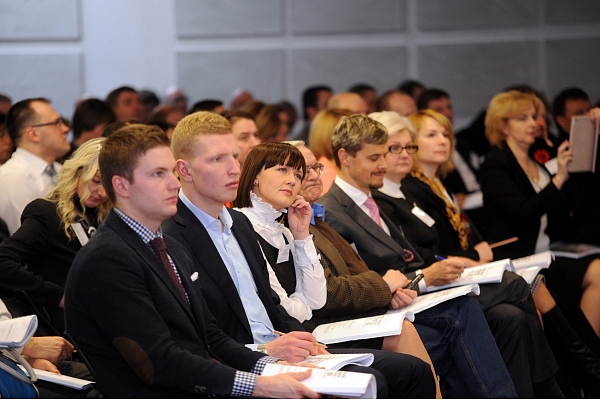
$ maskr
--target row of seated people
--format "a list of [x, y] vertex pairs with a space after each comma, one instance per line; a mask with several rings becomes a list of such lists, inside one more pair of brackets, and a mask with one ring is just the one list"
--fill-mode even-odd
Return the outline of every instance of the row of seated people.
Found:
[[[406, 295], [403, 290], [397, 290], [397, 289], [401, 289], [402, 285], [398, 286], [398, 281], [394, 286], [389, 284], [388, 289], [390, 292], [390, 297], [393, 292], [394, 296], [391, 301], [391, 304], [396, 304], [396, 306], [398, 306], [410, 301], [410, 299], [404, 296], [402, 296], [402, 293]], [[258, 162], [258, 170], [254, 171], [254, 175], [255, 174], [259, 174], [259, 170], [263, 168], [263, 166], [265, 170], [270, 169], [277, 166], [278, 165], [284, 165], [287, 158], [281, 159], [278, 160], [279, 164], [273, 164], [273, 165], [269, 167], [265, 166], [268, 164], [262, 164], [261, 166], [260, 162], [263, 162], [265, 158], [264, 154], [260, 155], [260, 153], [257, 148], [256, 154], [259, 154], [258, 158], [254, 160], [255, 163]], [[303, 317], [301, 313], [297, 318], [302, 319], [307, 319], [305, 318], [311, 314], [310, 306], [304, 306], [304, 311], [305, 313]], [[460, 383], [455, 382], [451, 385], [448, 385], [448, 389], [449, 393], [453, 393], [452, 390], [460, 390]], [[248, 178], [246, 183], [250, 182], [252, 182], [245, 187], [248, 188], [252, 187], [255, 180], [259, 182], [258, 176], [256, 175], [253, 177]], [[179, 174], [182, 179], [182, 181], [183, 189], [181, 193], [185, 194], [185, 183], [186, 181], [184, 175], [185, 173], [178, 169]], [[437, 365], [442, 366], [448, 366], [448, 361], [447, 356], [446, 354], [446, 358], [443, 362], [442, 360], [444, 359], [437, 359]], [[429, 342], [424, 339], [423, 340], [425, 346], [430, 353], [434, 351], [432, 347], [432, 343]], [[100, 199], [103, 196], [100, 194], [93, 194], [95, 195], [91, 195], [86, 199], [91, 201]], [[453, 269], [449, 267], [460, 268], [460, 263], [454, 263], [457, 265], [452, 265], [451, 261], [453, 260], [452, 259], [445, 264], [449, 264], [445, 267]], [[515, 376], [515, 374], [511, 374], [513, 381], [518, 380], [522, 381], [524, 378], [526, 382], [527, 381], [527, 377], [523, 377]], [[297, 287], [298, 283], [294, 284], [290, 284], [288, 281], [285, 286], [288, 290], [292, 290], [295, 287]], [[306, 171], [309, 171], [307, 177], [311, 176], [310, 168], [307, 170], [304, 168], [295, 168], [296, 170], [300, 170], [303, 176]], [[523, 392], [523, 390], [527, 390], [527, 384], [525, 381], [525, 386], [521, 387], [521, 382], [519, 382], [518, 389], [516, 390], [521, 390], [521, 393], [526, 393], [528, 392]], [[449, 376], [447, 376], [445, 372], [444, 374], [441, 373], [439, 374], [445, 378], [447, 382], [451, 382], [453, 378]], [[196, 184], [192, 184], [192, 187], [197, 187], [195, 186], [202, 187], [206, 183], [202, 181], [199, 182], [196, 182]], [[295, 306], [292, 306], [292, 308], [287, 311], [294, 315], [294, 309], [303, 309], [299, 306], [294, 307]], [[448, 272], [449, 274], [447, 279], [454, 280], [453, 276], [457, 273], [455, 272]], [[386, 345], [388, 349], [390, 349], [390, 343], [385, 344], [385, 340], [383, 343], [379, 343], [379, 348], [383, 347], [382, 346]], [[220, 199], [220, 203], [222, 207], [223, 202], [234, 200], [231, 198], [228, 199]], [[98, 177], [96, 176], [97, 168], [94, 171], [94, 175], [91, 176], [94, 177], [95, 175], [96, 181], [96, 186], [98, 183]], [[296, 273], [296, 279], [301, 278], [305, 277], [304, 276], [303, 274], [298, 275], [299, 273], [300, 272]], [[279, 209], [282, 205], [281, 203], [277, 203], [272, 205], [273, 206], [277, 206], [276, 209]], [[414, 260], [413, 265], [419, 266], [418, 263], [419, 257], [417, 257], [415, 261]], [[303, 272], [306, 268], [307, 270], [307, 265], [303, 265], [305, 266], [303, 267], [298, 266], [297, 268], [302, 270]], [[427, 335], [420, 330], [419, 329], [419, 333], [420, 333], [422, 338]], [[388, 281], [389, 280], [393, 279], [391, 277], [394, 273], [390, 273], [388, 277]], [[84, 235], [90, 232], [89, 230], [83, 229]], [[484, 354], [492, 354], [486, 351], [482, 353], [478, 351], [478, 352], [475, 353]], [[314, 286], [315, 289], [321, 287], [322, 289], [323, 285], [321, 283], [321, 286], [317, 285]], [[320, 167], [314, 167], [316, 168], [312, 168], [312, 170], [319, 170], [322, 168]], [[434, 365], [436, 365], [436, 358], [432, 356]], [[247, 199], [246, 205], [242, 206], [248, 208], [250, 203], [249, 204]], [[309, 263], [313, 268], [312, 269], [314, 273], [314, 267], [315, 267], [314, 263]], [[294, 172], [292, 170], [292, 176], [299, 173], [298, 171]], [[393, 348], [400, 349], [400, 347], [396, 346], [395, 348], [394, 345], [391, 345], [392, 350]], [[543, 341], [537, 342], [536, 340], [536, 343], [540, 343], [540, 346], [543, 346]], [[242, 186], [242, 181], [243, 183], [244, 179], [240, 179], [240, 186]], [[244, 198], [243, 194], [244, 192], [243, 191], [239, 197], [240, 198]], [[312, 279], [317, 279], [320, 277], [318, 276], [313, 276]], [[331, 297], [331, 293], [328, 293], [327, 300]], [[54, 214], [56, 214], [56, 204], [54, 207]], [[411, 250], [412, 253], [417, 254], [418, 254], [415, 250]], [[212, 130], [207, 128], [207, 132], [212, 132]], [[546, 366], [553, 364], [551, 363], [545, 363]], [[319, 174], [312, 173], [312, 177]], [[91, 180], [90, 178], [90, 183], [94, 183], [92, 178]], [[279, 153], [283, 150], [279, 150], [275, 153]], [[299, 185], [296, 185], [296, 187], [299, 191]], [[247, 194], [249, 194], [251, 190], [247, 190]], [[93, 208], [97, 208], [97, 204], [96, 207], [91, 206], [87, 206]], [[279, 293], [281, 294], [281, 286], [279, 289]], [[457, 359], [458, 355], [452, 355]], [[265, 253], [268, 257], [269, 252], [265, 252]], [[375, 175], [382, 175], [379, 173], [375, 173]], [[174, 139], [174, 149], [175, 147], [175, 143], [176, 141]], [[71, 193], [71, 198], [73, 198], [73, 193]], [[61, 225], [59, 220], [57, 225]], [[261, 229], [256, 229], [257, 233]], [[407, 249], [411, 245], [406, 245]], [[287, 277], [290, 278], [289, 274], [289, 270], [288, 273]], [[393, 286], [396, 290], [391, 290]], [[340, 298], [344, 298], [346, 296], [340, 296]], [[283, 301], [282, 303], [283, 305], [287, 302]], [[352, 313], [348, 317], [348, 318], [352, 317]], [[532, 379], [539, 379], [539, 377], [536, 377]], [[502, 380], [502, 382], [506, 383], [506, 380]], [[268, 263], [271, 264], [278, 264], [275, 262], [273, 263]], [[318, 308], [320, 308], [314, 305], [313, 306], [313, 307]], [[300, 205], [296, 206], [301, 209]], [[402, 153], [402, 149], [400, 149], [400, 153]], [[308, 164], [313, 166], [316, 164]], [[193, 251], [193, 247], [189, 249]], [[81, 196], [81, 193], [78, 193], [79, 196]], [[295, 298], [295, 295], [290, 297]], [[416, 323], [417, 328], [419, 327], [418, 323], [417, 325]], [[538, 382], [532, 381], [533, 383], [537, 383]], [[278, 242], [275, 242], [271, 244], [275, 244]], [[439, 265], [443, 264], [445, 263], [439, 263]], [[294, 266], [292, 263], [292, 268], [294, 268]], [[349, 296], [353, 298], [356, 296]], [[65, 166], [65, 170], [67, 168], [66, 167], [67, 163]], [[285, 208], [285, 205], [282, 207], [281, 208]], [[384, 279], [387, 274], [387, 272], [385, 276], [384, 274]], [[182, 130], [186, 128], [182, 127]], [[278, 155], [279, 158], [282, 155]], [[227, 181], [226, 180], [225, 177], [223, 180]], [[305, 204], [303, 208], [306, 208]], [[300, 215], [303, 212], [299, 212]], [[77, 232], [77, 229], [73, 231]], [[410, 290], [406, 292], [410, 293]], [[498, 299], [494, 299], [495, 302]], [[449, 349], [445, 349], [446, 352]], [[451, 375], [452, 374], [448, 372], [449, 375]], [[377, 172], [382, 172], [380, 171], [374, 171]], [[386, 265], [391, 265], [389, 264], [383, 264]], [[424, 280], [427, 282], [428, 279]], [[453, 392], [456, 393], [461, 393], [459, 392]], [[534, 392], [530, 392], [529, 394], [533, 393]], [[364, 143], [369, 143], [368, 141]], [[253, 191], [255, 195], [257, 194]], [[396, 298], [396, 294], [397, 296], [399, 298]], [[235, 175], [235, 172], [232, 174]], [[257, 183], [256, 187], [257, 185], [258, 187], [258, 182]], [[87, 186], [85, 185], [80, 185], [83, 186]], [[81, 215], [78, 216], [81, 218]], [[296, 303], [292, 302], [292, 304]], [[382, 306], [378, 306], [379, 308]], [[422, 330], [424, 329], [426, 328], [422, 328]], [[433, 335], [431, 336], [435, 336], [437, 335]], [[480, 395], [476, 395], [474, 396], [478, 396]], [[326, 308], [325, 306], [324, 311]], [[76, 189], [79, 190], [79, 188]], [[75, 200], [76, 201], [80, 199]], [[177, 157], [177, 152], [176, 155]], [[178, 158], [180, 157], [179, 155]], [[243, 177], [243, 172], [242, 175]], [[71, 191], [73, 190], [72, 188]], [[102, 190], [104, 189], [99, 189]], [[391, 264], [394, 265], [396, 264]], [[321, 301], [322, 303], [322, 298]], [[528, 307], [523, 307], [526, 308]], [[507, 351], [509, 350], [504, 350]], [[496, 372], [498, 371], [493, 371]], [[476, 389], [471, 389], [474, 390]]]
[[[375, 111], [395, 111], [405, 116], [423, 109], [434, 109], [453, 121], [452, 103], [448, 93], [434, 88], [426, 88], [418, 82], [409, 82], [395, 90], [391, 90], [379, 95], [373, 86], [365, 84], [353, 85], [348, 92], [334, 94], [330, 87], [323, 85], [309, 87], [302, 93], [302, 111], [305, 121], [300, 132], [292, 132], [298, 113], [287, 101], [269, 105], [254, 99], [251, 93], [243, 90], [236, 91], [229, 111], [242, 111], [252, 115], [253, 123], [245, 119], [243, 126], [233, 128], [239, 145], [251, 148], [260, 142], [279, 141], [289, 138], [307, 141], [319, 161], [327, 167], [323, 179], [326, 193], [337, 173], [330, 144], [332, 128], [340, 117], [352, 113], [366, 114]], [[64, 162], [79, 145], [92, 138], [99, 137], [106, 126], [116, 120], [132, 120], [158, 125], [170, 136], [176, 124], [187, 113], [204, 110], [222, 113], [225, 109], [222, 101], [208, 100], [197, 102], [188, 110], [187, 97], [181, 89], [173, 86], [167, 89], [163, 103], [153, 94], [146, 90], [138, 91], [126, 85], [110, 91], [105, 100], [89, 98], [78, 101], [70, 123], [72, 127], [72, 140], [69, 151], [63, 143], [54, 143], [54, 153], [58, 151], [62, 156], [43, 149], [38, 150], [44, 159]], [[454, 193], [460, 207], [476, 223], [482, 224], [482, 198], [480, 185], [478, 181], [480, 165], [491, 146], [485, 135], [485, 109], [477, 117], [470, 126], [457, 133], [452, 161], [455, 167], [443, 180], [446, 187]], [[535, 93], [541, 102], [537, 116], [536, 142], [529, 149], [537, 161], [542, 163], [555, 156], [557, 147], [567, 137], [572, 117], [587, 113], [591, 107], [589, 96], [580, 88], [568, 88], [557, 94], [550, 106], [543, 94], [526, 85], [512, 86], [517, 90]], [[599, 244], [600, 213], [587, 199], [597, 197], [599, 185], [595, 174], [577, 173], [570, 179], [564, 191], [567, 196], [577, 228], [578, 240]], [[0, 218], [4, 218], [10, 234], [17, 228], [20, 215], [27, 202], [12, 198], [0, 202]], [[7, 96], [0, 96], [0, 165], [9, 159], [14, 148], [11, 138], [2, 127], [5, 115], [12, 103]], [[29, 188], [32, 194], [45, 195], [49, 188], [38, 182], [44, 193], [33, 193], [35, 189]], [[550, 113], [558, 133], [552, 135]], [[57, 127], [68, 132], [68, 127], [62, 124]]]

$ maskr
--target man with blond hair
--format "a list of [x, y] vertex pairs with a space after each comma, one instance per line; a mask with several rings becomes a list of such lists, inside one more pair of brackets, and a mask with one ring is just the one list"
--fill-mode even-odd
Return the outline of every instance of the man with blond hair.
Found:
[[309, 371], [271, 376], [259, 376], [266, 364], [280, 361], [251, 350], [235, 342], [218, 327], [202, 295], [200, 284], [206, 283], [196, 271], [188, 253], [177, 241], [163, 234], [161, 226], [163, 221], [176, 213], [180, 184], [174, 173], [176, 163], [169, 146], [169, 140], [165, 133], [155, 126], [133, 124], [117, 130], [103, 144], [99, 159], [102, 182], [114, 208], [87, 245], [80, 250], [75, 258], [67, 280], [65, 298], [67, 329], [92, 365], [101, 389], [108, 397], [126, 398], [137, 397], [145, 398], [207, 396], [242, 396], [298, 398], [303, 397], [317, 398], [317, 394], [299, 382], [310, 375]]
[[[292, 362], [303, 361], [307, 356], [328, 352], [314, 344], [316, 340], [312, 334], [305, 331], [298, 321], [291, 317], [280, 304], [278, 295], [271, 289], [265, 261], [250, 221], [240, 212], [224, 207], [224, 203], [236, 199], [241, 167], [237, 161], [239, 150], [227, 119], [213, 113], [199, 112], [183, 118], [174, 131], [172, 145], [182, 186], [180, 193], [177, 214], [164, 223], [165, 232], [183, 244], [190, 253], [202, 284], [203, 295], [224, 332], [239, 342], [270, 355]], [[372, 352], [376, 357], [371, 367], [345, 366], [344, 370], [372, 373], [377, 378], [378, 397], [426, 397], [435, 395], [434, 381], [428, 365], [415, 357], [375, 350], [355, 349], [335, 349], [339, 353]], [[287, 332], [280, 337], [276, 331]]]

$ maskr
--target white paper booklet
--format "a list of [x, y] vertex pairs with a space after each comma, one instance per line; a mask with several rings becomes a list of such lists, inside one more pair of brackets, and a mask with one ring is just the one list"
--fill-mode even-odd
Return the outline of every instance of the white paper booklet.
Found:
[[370, 353], [356, 353], [354, 354], [327, 354], [312, 356], [308, 356], [303, 362], [312, 364], [330, 370], [338, 370], [344, 366], [350, 364], [365, 366], [370, 366], [374, 359], [374, 355]]
[[24, 346], [34, 334], [37, 329], [38, 323], [37, 316], [35, 315], [26, 316], [0, 321], [0, 348], [4, 349], [7, 348], [19, 348]]
[[530, 285], [543, 268], [548, 268], [554, 257], [553, 253], [550, 251], [545, 251], [540, 253], [525, 257], [513, 260], [513, 264], [517, 274], [521, 276]]
[[501, 282], [504, 271], [510, 271], [515, 272], [515, 268], [513, 265], [511, 260], [509, 258], [485, 264], [478, 266], [465, 268], [463, 273], [460, 278], [449, 284], [438, 286], [428, 286], [426, 291], [430, 292], [473, 283], [481, 284], [490, 283], [497, 283]]
[[[367, 399], [372, 398], [376, 398], [377, 392], [377, 387], [375, 377], [371, 374], [343, 371], [336, 371], [314, 368], [308, 378], [302, 381], [303, 384], [318, 393], [333, 396], [347, 398], [362, 398]], [[264, 369], [261, 375], [266, 376], [270, 376], [288, 372], [300, 372], [309, 369], [305, 367], [277, 364], [267, 364]]]
[[546, 251], [524, 257], [512, 260], [513, 265], [516, 271], [530, 267], [535, 266], [539, 267], [541, 269], [549, 267], [550, 263], [554, 260], [554, 254], [550, 251]]
[[379, 337], [391, 336], [400, 334], [402, 330], [402, 322], [406, 318], [413, 322], [414, 314], [401, 310], [402, 312], [391, 314], [386, 314], [370, 317], [343, 321], [320, 325], [314, 329], [312, 333], [318, 341], [327, 344]]
[[[58, 374], [43, 370], [33, 368], [37, 376], [38, 380], [41, 380], [54, 383], [63, 386], [79, 390], [84, 390], [90, 388], [94, 382], [64, 375]], [[19, 367], [24, 370], [26, 370], [21, 366]]]
[[480, 289], [478, 284], [470, 284], [456, 287], [438, 291], [432, 293], [419, 295], [411, 304], [403, 308], [396, 310], [389, 310], [386, 314], [391, 314], [401, 312], [410, 312], [415, 314], [444, 302], [460, 296], [467, 295], [471, 296], [480, 294]]

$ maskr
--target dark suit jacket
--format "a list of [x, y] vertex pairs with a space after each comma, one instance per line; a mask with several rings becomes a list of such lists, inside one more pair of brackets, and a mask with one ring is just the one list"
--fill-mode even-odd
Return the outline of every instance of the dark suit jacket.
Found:
[[508, 257], [516, 258], [533, 254], [540, 227], [540, 220], [543, 214], [548, 214], [548, 228], [546, 232], [552, 241], [561, 239], [566, 241], [570, 236], [570, 224], [566, 200], [562, 192], [551, 182], [537, 194], [527, 176], [518, 163], [511, 150], [506, 145], [501, 149], [496, 148], [487, 155], [480, 172], [480, 182], [483, 194], [485, 212], [488, 219], [488, 228], [484, 235], [491, 244], [515, 236], [519, 238], [516, 242], [494, 249], [495, 258], [500, 259]]
[[[179, 201], [178, 206], [178, 214], [164, 222], [163, 227], [164, 231], [185, 246], [192, 256], [194, 266], [201, 276], [203, 294], [206, 301], [215, 317], [220, 328], [228, 335], [240, 343], [248, 344], [254, 342], [248, 319], [233, 281], [217, 249], [214, 245], [208, 233], [202, 224], [183, 202]], [[263, 303], [271, 321], [275, 329], [286, 332], [294, 330], [304, 330], [298, 321], [289, 315], [281, 305], [279, 297], [270, 287], [267, 268], [250, 221], [240, 212], [228, 209], [233, 220], [232, 231], [238, 242], [244, 254], [252, 272], [259, 296]]]
[[431, 190], [429, 186], [423, 182], [411, 176], [407, 176], [402, 182], [402, 190], [406, 196], [409, 203], [415, 203], [436, 221], [435, 226], [440, 238], [439, 243], [439, 253], [445, 256], [450, 255], [469, 257], [474, 260], [479, 260], [479, 255], [476, 250], [470, 247], [465, 250], [461, 250], [459, 234], [453, 228], [447, 215], [445, 202]]
[[[189, 298], [189, 306], [158, 258], [134, 231], [114, 211], [113, 210], [97, 233], [75, 258], [66, 284], [66, 322], [68, 331], [90, 361], [103, 392], [110, 397], [177, 397], [195, 395], [231, 395], [236, 369], [250, 371], [262, 355], [235, 342], [219, 329], [201, 294], [202, 277], [192, 282], [194, 268], [188, 253], [177, 241], [165, 236], [168, 251], [176, 265]], [[210, 356], [220, 359], [222, 363], [211, 361]]]
[[[328, 192], [319, 201], [325, 208], [325, 221], [348, 242], [355, 245], [357, 251], [369, 268], [378, 272], [382, 275], [390, 268], [401, 270], [407, 277], [412, 279], [415, 275], [414, 271], [424, 264], [418, 252], [404, 237], [402, 233], [384, 213], [380, 212], [381, 217], [390, 230], [390, 236], [380, 227], [347, 195], [334, 183]], [[404, 249], [411, 250], [415, 256], [414, 260], [406, 264]]]
[[436, 228], [436, 224], [430, 227], [427, 225], [411, 212], [413, 205], [405, 199], [391, 197], [377, 190], [373, 190], [372, 195], [376, 202], [381, 212], [388, 216], [395, 226], [400, 226], [406, 238], [411, 244], [419, 249], [419, 253], [424, 261], [424, 265], [428, 266], [438, 261], [434, 256], [441, 254], [439, 248], [440, 236]]

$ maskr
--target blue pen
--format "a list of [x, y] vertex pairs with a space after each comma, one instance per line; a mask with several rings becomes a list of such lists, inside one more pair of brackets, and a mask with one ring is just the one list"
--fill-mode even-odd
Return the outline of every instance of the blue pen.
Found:
[[444, 257], [440, 255], [435, 255], [435, 258], [440, 261], [445, 260], [446, 260], [446, 257]]

